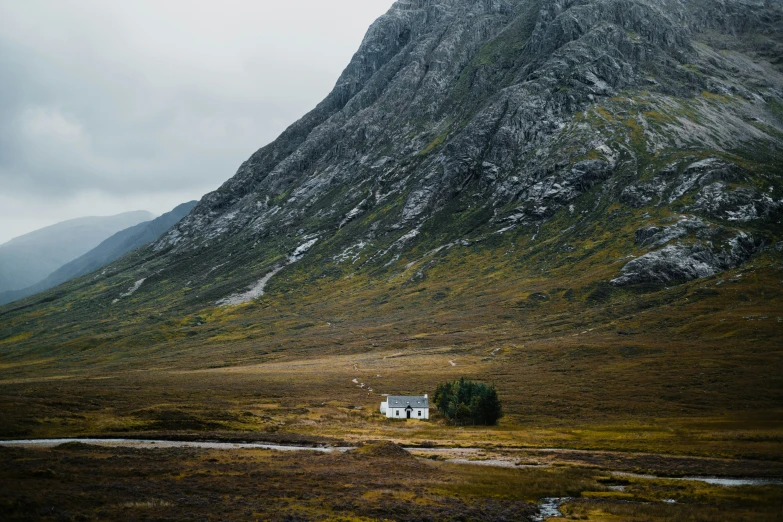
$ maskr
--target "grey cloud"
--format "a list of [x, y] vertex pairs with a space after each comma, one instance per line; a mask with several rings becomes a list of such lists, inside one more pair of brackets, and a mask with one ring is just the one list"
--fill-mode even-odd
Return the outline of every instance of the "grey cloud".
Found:
[[369, 24], [392, 5], [392, 0], [290, 0], [283, 2], [228, 0], [217, 2], [182, 0], [120, 2], [112, 0], [27, 0], [0, 3], [0, 156], [0, 196], [30, 202], [30, 209], [44, 206], [70, 208], [70, 200], [91, 201], [84, 194], [133, 203], [165, 193], [174, 196], [212, 190], [230, 177], [245, 158], [275, 137], [327, 94], [360, 42]]

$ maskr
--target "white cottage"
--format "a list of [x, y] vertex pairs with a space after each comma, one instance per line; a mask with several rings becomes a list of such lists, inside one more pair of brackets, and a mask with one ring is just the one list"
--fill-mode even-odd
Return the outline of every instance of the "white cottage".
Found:
[[407, 419], [417, 419], [422, 420], [429, 419], [429, 411], [428, 394], [421, 396], [388, 396], [386, 402], [381, 403], [380, 408], [380, 412], [388, 418]]

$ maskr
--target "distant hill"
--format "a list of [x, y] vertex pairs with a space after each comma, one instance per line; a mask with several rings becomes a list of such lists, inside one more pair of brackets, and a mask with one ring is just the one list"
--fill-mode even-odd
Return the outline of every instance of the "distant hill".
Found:
[[153, 220], [140, 223], [120, 231], [113, 235], [85, 254], [60, 267], [44, 279], [24, 289], [8, 291], [0, 293], [0, 304], [5, 304], [43, 291], [52, 288], [70, 280], [90, 273], [117, 259], [127, 253], [155, 241], [190, 212], [198, 201], [192, 201], [180, 205], [171, 211]]
[[137, 224], [154, 218], [154, 215], [146, 211], [135, 211], [112, 216], [77, 218], [46, 227], [13, 239], [0, 246], [0, 292], [23, 289], [40, 281], [59, 268], [94, 248], [103, 241], [114, 234]]

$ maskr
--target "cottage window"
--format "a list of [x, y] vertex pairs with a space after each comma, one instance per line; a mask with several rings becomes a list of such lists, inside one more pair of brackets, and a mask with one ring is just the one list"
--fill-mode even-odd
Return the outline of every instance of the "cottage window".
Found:
[[418, 416], [420, 417], [422, 416], [422, 412], [420, 411], [418, 411]]

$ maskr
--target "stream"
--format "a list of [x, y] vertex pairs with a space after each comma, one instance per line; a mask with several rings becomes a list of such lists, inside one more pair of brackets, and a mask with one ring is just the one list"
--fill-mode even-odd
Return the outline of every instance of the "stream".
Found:
[[550, 518], [559, 518], [564, 516], [558, 508], [572, 499], [565, 497], [567, 498], [545, 498], [540, 500], [538, 504], [539, 510], [539, 514], [533, 518], [533, 522], [544, 522]]
[[783, 479], [742, 478], [731, 478], [713, 477], [697, 476], [675, 477], [665, 477], [652, 475], [628, 473], [624, 472], [610, 472], [615, 476], [648, 479], [675, 480], [688, 481], [697, 481], [715, 485], [730, 487], [744, 486], [777, 485], [783, 485]]
[[246, 449], [262, 449], [280, 451], [308, 451], [325, 453], [338, 452], [345, 452], [354, 448], [346, 447], [316, 446], [300, 446], [264, 443], [199, 442], [154, 440], [117, 439], [68, 438], [61, 439], [45, 439], [0, 441], [0, 447], [35, 447], [50, 448], [69, 443], [79, 443], [107, 447], [118, 447], [148, 449], [185, 448], [193, 448], [223, 450]]
[[[51, 439], [12, 440], [0, 441], [0, 447], [33, 447], [50, 448], [69, 443], [80, 443], [106, 447], [119, 447], [145, 449], [191, 448], [220, 450], [259, 449], [279, 451], [307, 451], [325, 453], [342, 453], [356, 448], [352, 447], [314, 446], [302, 446], [267, 443], [198, 442], [186, 441], [123, 439], [73, 438]], [[654, 479], [696, 481], [728, 487], [763, 485], [783, 485], [783, 479], [750, 478], [742, 477], [730, 478], [701, 476], [667, 477], [612, 471], [608, 472], [615, 476], [656, 480]], [[443, 461], [448, 463], [508, 468], [546, 467], [538, 465], [521, 465], [512, 460], [488, 459], [450, 458]], [[436, 448], [404, 447], [413, 453], [438, 453], [445, 452], [474, 454], [478, 452], [479, 448]]]

